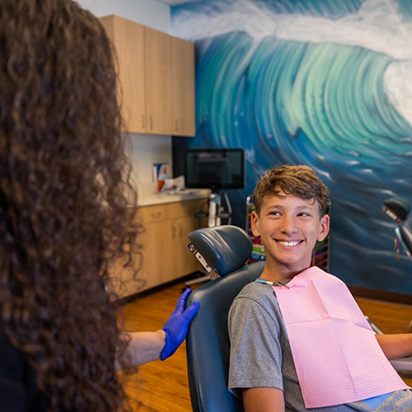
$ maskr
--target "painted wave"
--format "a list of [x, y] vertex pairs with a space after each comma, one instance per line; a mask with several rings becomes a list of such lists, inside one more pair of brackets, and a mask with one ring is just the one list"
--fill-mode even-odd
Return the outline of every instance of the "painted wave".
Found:
[[[247, 168], [247, 187], [244, 194], [252, 193], [259, 174], [278, 164], [307, 164], [315, 168], [331, 190], [333, 200], [331, 237], [332, 245], [332, 271], [350, 284], [373, 287], [405, 292], [405, 283], [412, 289], [412, 265], [407, 257], [397, 261], [392, 250], [393, 233], [391, 220], [380, 211], [385, 198], [397, 195], [412, 198], [411, 180], [412, 127], [391, 104], [383, 86], [384, 71], [394, 61], [386, 55], [361, 48], [328, 43], [318, 44], [284, 41], [267, 37], [253, 50], [254, 40], [245, 33], [236, 32], [197, 42], [197, 134], [201, 146], [222, 147], [242, 147], [246, 150]], [[386, 284], [388, 275], [392, 278], [391, 285]], [[371, 266], [376, 273], [371, 274]]]
[[[255, 38], [247, 31], [237, 30], [229, 31], [221, 30], [219, 34], [196, 40], [197, 68], [196, 83], [197, 137], [186, 144], [191, 147], [244, 147], [246, 154], [246, 187], [242, 196], [234, 194], [237, 210], [244, 210], [245, 197], [252, 193], [260, 174], [269, 168], [281, 164], [306, 164], [313, 167], [331, 190], [332, 203], [331, 250], [331, 271], [349, 284], [412, 294], [412, 261], [404, 255], [398, 261], [393, 250], [394, 222], [380, 210], [384, 200], [395, 195], [402, 196], [412, 202], [412, 143], [411, 80], [410, 50], [400, 41], [392, 55], [369, 47], [342, 42], [287, 39], [279, 38], [279, 32]], [[379, 15], [380, 11], [376, 9], [377, 1], [347, 2], [353, 10], [346, 10], [348, 20], [353, 19], [353, 13]], [[302, 8], [300, 14], [325, 15], [325, 10], [311, 11], [309, 5], [316, 6], [319, 2], [295, 1], [294, 9], [285, 9], [284, 13], [296, 11], [296, 4]], [[410, 23], [412, 14], [404, 3], [404, 22]], [[336, 19], [343, 11], [329, 9], [328, 19]], [[290, 1], [278, 2], [266, 1], [266, 6], [273, 4], [293, 5]], [[217, 15], [223, 11], [213, 9], [208, 13]], [[388, 6], [397, 5], [392, 1], [382, 1]], [[196, 1], [191, 7], [191, 17], [196, 9]], [[243, 225], [242, 215], [237, 222]]]

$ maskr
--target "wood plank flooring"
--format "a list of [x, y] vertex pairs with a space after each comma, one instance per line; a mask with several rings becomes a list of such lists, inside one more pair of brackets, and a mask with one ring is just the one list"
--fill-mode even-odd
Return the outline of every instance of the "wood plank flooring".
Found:
[[[173, 356], [164, 361], [156, 361], [140, 367], [136, 374], [132, 376], [127, 386], [127, 393], [134, 401], [136, 411], [143, 412], [182, 412], [191, 411], [191, 408], [187, 378], [186, 347], [184, 342]], [[124, 306], [125, 326], [126, 331], [154, 331], [162, 328], [169, 316], [175, 308], [176, 303], [181, 294], [183, 283], [146, 296]]]
[[[133, 410], [141, 412], [183, 412], [192, 411], [191, 407], [187, 379], [186, 352], [185, 342], [173, 356], [165, 361], [157, 361], [140, 367], [136, 373], [128, 377], [128, 382], [126, 386], [128, 395], [133, 399]], [[168, 317], [173, 311], [182, 289], [184, 283], [181, 283], [146, 296], [124, 306], [125, 324], [125, 329], [129, 331], [154, 331], [162, 328]], [[356, 299], [362, 310], [383, 333], [406, 333], [409, 323], [412, 318], [412, 306], [394, 304], [367, 299]], [[404, 379], [408, 385], [412, 387], [412, 379]]]

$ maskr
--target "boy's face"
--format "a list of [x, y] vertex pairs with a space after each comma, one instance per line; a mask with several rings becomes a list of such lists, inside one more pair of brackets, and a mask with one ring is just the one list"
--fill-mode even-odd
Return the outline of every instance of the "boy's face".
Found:
[[327, 236], [329, 229], [329, 216], [326, 215], [319, 219], [318, 203], [313, 199], [305, 200], [293, 195], [286, 195], [281, 191], [279, 196], [270, 196], [264, 199], [259, 216], [253, 211], [251, 223], [254, 236], [260, 236], [265, 249], [267, 270], [273, 268], [279, 277], [297, 274], [311, 266], [311, 258], [313, 249], [317, 241], [321, 241]]

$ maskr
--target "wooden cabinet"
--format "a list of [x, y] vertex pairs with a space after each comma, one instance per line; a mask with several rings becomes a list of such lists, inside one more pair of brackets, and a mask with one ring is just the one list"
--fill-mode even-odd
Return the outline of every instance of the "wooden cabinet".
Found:
[[186, 108], [195, 107], [195, 53], [193, 44], [174, 37], [171, 37], [171, 54], [172, 94], [173, 98], [172, 105], [172, 125], [174, 128], [173, 134], [179, 136], [195, 136], [195, 119], [194, 112]]
[[[186, 218], [181, 218], [176, 221], [177, 234], [176, 243], [176, 249], [175, 261], [176, 269], [177, 273], [185, 273], [189, 274], [203, 268], [193, 254], [189, 253], [187, 247], [189, 240], [187, 236], [189, 233], [199, 228], [199, 219], [192, 217], [188, 217]], [[206, 224], [201, 225], [206, 227]]]
[[155, 30], [145, 28], [145, 53], [144, 57], [145, 67], [145, 84], [146, 112], [148, 119], [147, 133], [166, 134], [171, 134], [171, 80], [171, 76], [170, 63], [171, 59], [170, 36]]
[[145, 86], [144, 42], [144, 26], [135, 23], [117, 16], [112, 15], [99, 18], [116, 49], [119, 78], [121, 88], [118, 95], [122, 110], [122, 114], [125, 121], [126, 129], [131, 132], [141, 133], [146, 131]]
[[[202, 268], [198, 261], [187, 249], [187, 244], [189, 243], [188, 234], [192, 231], [207, 225], [206, 220], [201, 221], [193, 216], [204, 205], [205, 199], [197, 199], [181, 202], [151, 206], [141, 207], [136, 218], [143, 222], [145, 230], [138, 240], [143, 247], [141, 255], [135, 255], [132, 268], [124, 268], [121, 262], [113, 262], [110, 271], [114, 280], [111, 286], [123, 297], [152, 288], [195, 272]], [[115, 279], [120, 279], [120, 282]]]
[[122, 113], [125, 119], [126, 131], [140, 133], [191, 136], [195, 136], [194, 65], [194, 44], [114, 15], [99, 18], [117, 51], [119, 77], [122, 90], [119, 94], [122, 105]]

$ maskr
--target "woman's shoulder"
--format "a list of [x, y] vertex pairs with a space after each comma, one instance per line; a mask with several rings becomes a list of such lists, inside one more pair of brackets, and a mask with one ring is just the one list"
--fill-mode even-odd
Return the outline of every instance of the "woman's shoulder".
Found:
[[46, 411], [47, 400], [39, 390], [36, 381], [36, 375], [34, 369], [30, 367], [23, 353], [13, 346], [3, 330], [0, 330], [0, 400], [1, 410], [8, 411], [26, 410], [28, 405], [31, 412], [42, 412]]
[[22, 353], [12, 345], [9, 339], [6, 335], [3, 330], [0, 330], [0, 351], [2, 355], [0, 357], [0, 376], [11, 376], [9, 378], [22, 379], [22, 375], [24, 363], [24, 357]]

